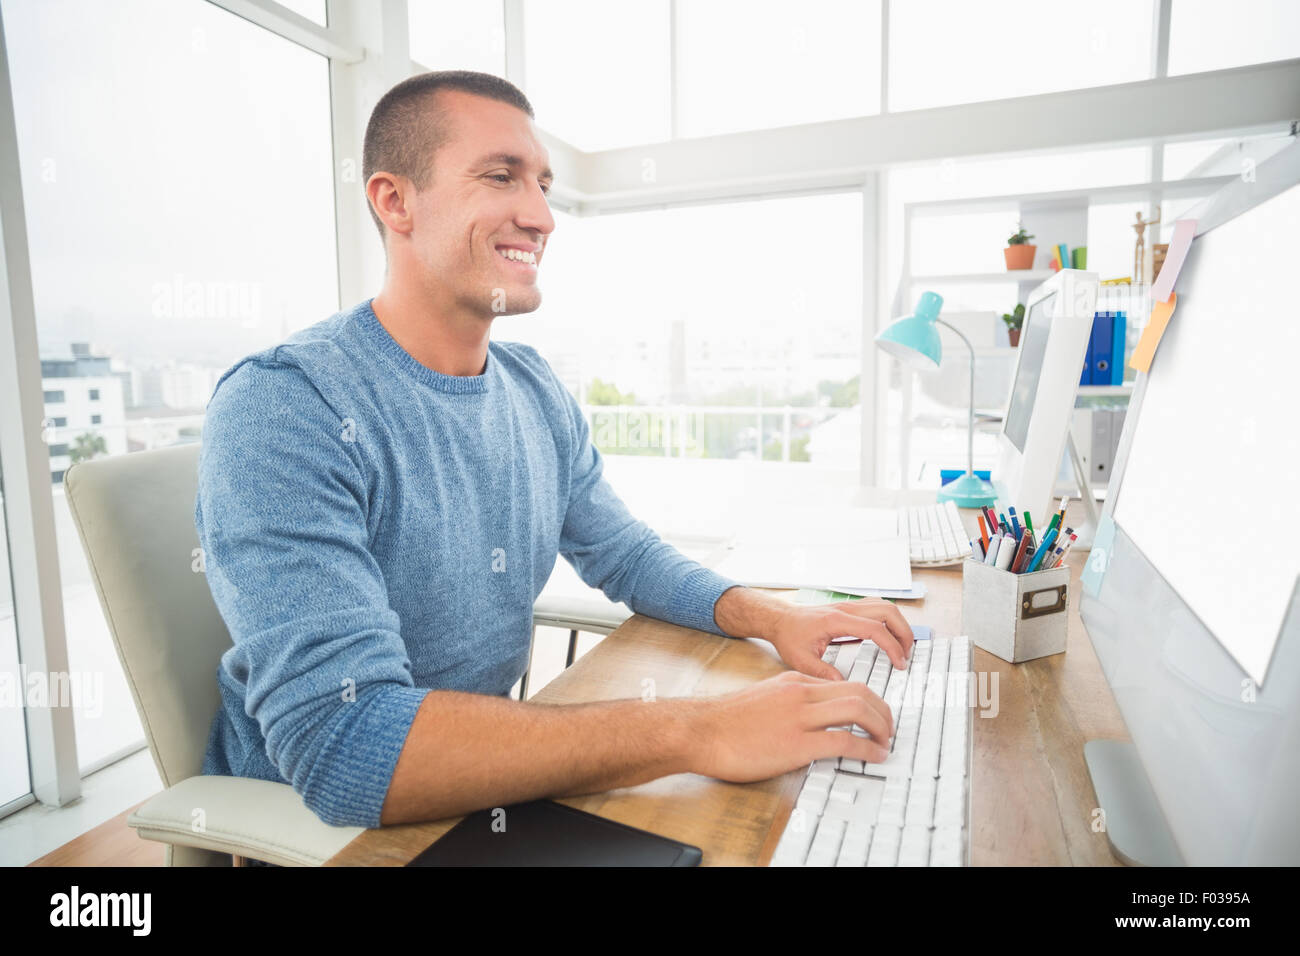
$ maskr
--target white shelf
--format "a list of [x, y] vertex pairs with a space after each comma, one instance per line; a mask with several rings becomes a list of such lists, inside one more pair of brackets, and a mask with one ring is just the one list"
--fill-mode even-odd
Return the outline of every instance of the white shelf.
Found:
[[908, 281], [914, 285], [920, 284], [995, 283], [1015, 282], [1019, 283], [1028, 282], [1042, 283], [1057, 273], [1050, 269], [1030, 269], [1028, 270], [1007, 270], [1002, 272], [982, 273], [948, 274], [916, 275], [910, 277]]
[[1131, 383], [1120, 385], [1078, 385], [1077, 396], [1082, 397], [1131, 397], [1135, 386]]

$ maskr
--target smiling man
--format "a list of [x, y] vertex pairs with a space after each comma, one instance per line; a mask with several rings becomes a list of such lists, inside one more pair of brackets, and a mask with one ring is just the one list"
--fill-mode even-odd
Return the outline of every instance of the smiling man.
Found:
[[[830, 755], [881, 761], [892, 726], [887, 706], [861, 684], [846, 682], [820, 659], [830, 639], [846, 634], [876, 641], [901, 667], [913, 639], [899, 611], [884, 601], [801, 608], [737, 585], [681, 555], [630, 514], [606, 481], [582, 411], [540, 355], [527, 345], [491, 341], [493, 318], [539, 308], [538, 277], [555, 223], [547, 204], [552, 175], [523, 93], [499, 77], [457, 71], [418, 75], [391, 89], [376, 106], [365, 134], [365, 190], [389, 263], [380, 294], [237, 363], [218, 382], [205, 421], [195, 516], [211, 590], [234, 641], [217, 671], [223, 705], [213, 724], [203, 772], [288, 781], [327, 823], [369, 826], [432, 819], [539, 797], [598, 791], [686, 771], [737, 781], [761, 780]], [[721, 635], [768, 640], [793, 670], [726, 697], [548, 706], [510, 700], [508, 693], [527, 668], [532, 606], [561, 554], [587, 583], [643, 614]], [[868, 731], [867, 738], [836, 729], [851, 723]]]

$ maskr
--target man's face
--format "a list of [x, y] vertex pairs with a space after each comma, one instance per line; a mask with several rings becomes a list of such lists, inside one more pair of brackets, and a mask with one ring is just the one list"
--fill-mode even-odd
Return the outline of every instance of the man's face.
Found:
[[547, 200], [552, 178], [547, 155], [527, 114], [509, 104], [463, 92], [442, 90], [437, 95], [447, 126], [447, 138], [434, 157], [427, 187], [410, 198], [413, 248], [424, 273], [421, 280], [436, 300], [486, 317], [531, 312], [539, 307], [542, 296], [536, 280], [546, 241], [555, 224]]

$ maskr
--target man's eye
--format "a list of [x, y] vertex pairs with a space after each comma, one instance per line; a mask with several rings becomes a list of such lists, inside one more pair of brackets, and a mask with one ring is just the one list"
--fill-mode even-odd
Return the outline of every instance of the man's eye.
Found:
[[493, 174], [490, 178], [500, 181], [507, 182], [509, 181], [510, 177], [508, 174]]

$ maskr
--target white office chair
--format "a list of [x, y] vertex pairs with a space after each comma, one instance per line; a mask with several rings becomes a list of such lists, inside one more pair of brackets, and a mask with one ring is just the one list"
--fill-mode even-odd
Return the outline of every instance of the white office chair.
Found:
[[[282, 865], [320, 865], [362, 832], [362, 828], [329, 826], [319, 819], [288, 784], [243, 778], [200, 775], [209, 729], [220, 702], [216, 676], [219, 658], [232, 643], [203, 575], [192, 570], [199, 546], [194, 520], [199, 444], [192, 444], [77, 463], [64, 476], [65, 493], [85, 551], [105, 617], [165, 791], [143, 803], [127, 820], [141, 837], [166, 844], [166, 865], [238, 866], [245, 857]], [[609, 633], [630, 615], [623, 606], [593, 601], [571, 602], [539, 601], [534, 624], [572, 628], [571, 651], [578, 630]]]

